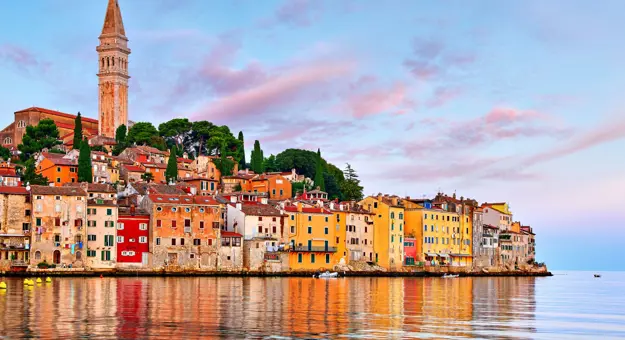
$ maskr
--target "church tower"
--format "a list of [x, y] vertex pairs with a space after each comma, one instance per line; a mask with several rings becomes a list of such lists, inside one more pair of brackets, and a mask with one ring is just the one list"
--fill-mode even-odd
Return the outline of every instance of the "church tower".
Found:
[[96, 49], [98, 53], [98, 63], [99, 71], [97, 75], [99, 79], [98, 93], [99, 111], [99, 135], [114, 138], [117, 127], [123, 124], [128, 126], [128, 78], [128, 57], [131, 52], [127, 45], [128, 41], [126, 36], [119, 5], [117, 0], [109, 0], [101, 35], [99, 36], [100, 44]]

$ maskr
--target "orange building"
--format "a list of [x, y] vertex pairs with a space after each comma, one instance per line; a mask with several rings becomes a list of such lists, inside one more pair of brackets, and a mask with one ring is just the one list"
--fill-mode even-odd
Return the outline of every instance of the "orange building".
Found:
[[292, 189], [291, 182], [279, 174], [262, 174], [264, 175], [259, 175], [254, 178], [248, 183], [249, 187], [243, 189], [251, 192], [260, 193], [267, 193], [270, 199], [280, 200], [292, 198]]
[[153, 182], [158, 183], [166, 183], [165, 173], [167, 168], [167, 164], [160, 163], [144, 162], [142, 164], [145, 169], [146, 174], [147, 173], [151, 173], [153, 177]]
[[77, 159], [62, 157], [66, 155], [49, 153], [42, 153], [42, 160], [37, 164], [36, 173], [40, 174], [47, 178], [52, 183], [56, 186], [61, 186], [66, 183], [73, 183], [78, 181], [78, 168]]

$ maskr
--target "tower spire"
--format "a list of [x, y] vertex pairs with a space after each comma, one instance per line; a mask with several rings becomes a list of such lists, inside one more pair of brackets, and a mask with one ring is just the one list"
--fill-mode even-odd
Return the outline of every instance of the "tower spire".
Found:
[[109, 0], [106, 12], [105, 18], [101, 35], [117, 35], [125, 37], [125, 31], [121, 14], [121, 11], [117, 0]]
[[121, 125], [128, 125], [128, 102], [129, 56], [131, 52], [128, 46], [128, 40], [126, 36], [118, 0], [108, 0], [108, 3], [101, 35], [99, 36], [100, 44], [96, 48], [98, 55], [98, 70], [99, 86], [98, 91], [99, 135], [114, 138], [116, 129]]

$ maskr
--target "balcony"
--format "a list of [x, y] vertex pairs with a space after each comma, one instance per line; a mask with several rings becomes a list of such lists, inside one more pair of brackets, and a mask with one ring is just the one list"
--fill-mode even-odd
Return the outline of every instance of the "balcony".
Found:
[[191, 233], [191, 227], [184, 227], [184, 233]]
[[337, 247], [333, 247], [315, 246], [310, 247], [306, 246], [296, 246], [291, 248], [292, 251], [299, 252], [335, 252], [337, 251]]
[[22, 260], [12, 260], [11, 262], [11, 266], [14, 267], [28, 267], [29, 265], [28, 263]]

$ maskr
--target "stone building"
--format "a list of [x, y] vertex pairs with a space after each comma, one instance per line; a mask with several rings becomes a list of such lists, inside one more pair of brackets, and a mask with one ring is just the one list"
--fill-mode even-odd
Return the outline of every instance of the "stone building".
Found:
[[99, 37], [100, 43], [97, 47], [99, 71], [97, 75], [99, 80], [98, 91], [99, 135], [114, 138], [117, 127], [123, 124], [128, 127], [128, 81], [130, 77], [128, 71], [128, 59], [131, 51], [128, 47], [128, 41], [122, 19], [120, 7], [117, 0], [109, 0], [102, 31]]
[[152, 268], [197, 269], [215, 270], [220, 266], [219, 257], [220, 245], [219, 232], [221, 213], [220, 204], [211, 197], [200, 196], [149, 194], [141, 201], [141, 207], [151, 215], [150, 251], [149, 262]]
[[116, 244], [124, 242], [123, 238], [116, 240], [116, 228], [118, 217], [117, 198], [114, 198], [94, 196], [96, 197], [88, 199], [87, 208], [87, 266], [93, 269], [111, 269], [115, 267], [117, 254], [116, 248]]
[[30, 226], [32, 210], [31, 206], [30, 193], [25, 187], [0, 186], [0, 269], [5, 270], [18, 267], [21, 268], [26, 267], [29, 262], [30, 240], [31, 231]]
[[86, 211], [87, 197], [87, 192], [79, 187], [65, 187], [31, 186], [31, 197], [33, 208], [32, 217], [31, 258], [30, 265], [36, 265], [40, 262], [45, 261], [49, 264], [53, 263], [60, 266], [84, 267], [84, 247], [86, 240], [86, 230], [84, 226], [87, 219]]

